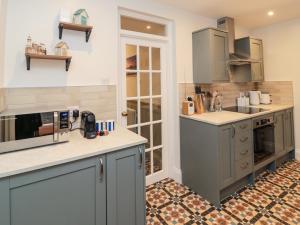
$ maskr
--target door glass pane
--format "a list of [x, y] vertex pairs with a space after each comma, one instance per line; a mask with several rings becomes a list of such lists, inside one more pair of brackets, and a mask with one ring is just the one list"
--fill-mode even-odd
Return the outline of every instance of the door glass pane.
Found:
[[134, 127], [136, 128], [130, 128], [129, 130], [137, 134], [138, 134], [138, 127]]
[[160, 60], [161, 62], [160, 53], [160, 48], [152, 48], [152, 70], [159, 70], [161, 69]]
[[160, 148], [161, 149], [154, 150], [153, 153], [153, 171], [154, 173], [162, 170], [162, 149]]
[[141, 123], [145, 123], [150, 122], [150, 99], [141, 99]]
[[159, 73], [153, 73], [152, 76], [152, 95], [161, 95], [161, 74]]
[[149, 96], [150, 94], [150, 90], [149, 92], [150, 86], [150, 80], [149, 73], [140, 73], [140, 92], [141, 96]]
[[145, 47], [141, 46], [140, 49], [140, 70], [149, 70], [149, 47]]
[[127, 92], [127, 97], [137, 97], [137, 73], [128, 73], [126, 74]]
[[147, 139], [148, 141], [146, 144], [146, 149], [149, 148], [150, 148], [150, 125], [145, 125], [147, 126], [142, 126], [141, 129], [141, 136]]
[[153, 115], [153, 121], [161, 120], [161, 98], [153, 98], [152, 101], [153, 106], [152, 104]]
[[147, 152], [145, 154], [145, 163], [146, 175], [150, 175], [151, 173], [151, 151]]
[[137, 68], [137, 46], [133, 45], [126, 45], [126, 69], [129, 70], [136, 70]]
[[166, 25], [138, 19], [126, 16], [121, 16], [121, 29], [126, 30], [137, 32], [145, 33], [150, 34], [158, 35], [162, 36], [166, 36]]
[[161, 123], [157, 123], [159, 124], [153, 124], [153, 147], [162, 145], [162, 128]]
[[127, 101], [127, 114], [128, 112], [127, 121], [127, 125], [130, 126], [128, 125], [133, 125], [138, 123], [138, 107], [137, 100], [131, 100]]

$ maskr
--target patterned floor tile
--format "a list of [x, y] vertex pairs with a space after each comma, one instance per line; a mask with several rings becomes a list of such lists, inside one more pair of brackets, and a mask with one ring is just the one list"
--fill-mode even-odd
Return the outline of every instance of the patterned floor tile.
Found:
[[266, 172], [260, 176], [254, 187], [246, 187], [239, 191], [234, 195], [223, 201], [222, 209], [217, 209], [207, 201], [187, 187], [177, 183], [173, 180], [168, 178], [147, 187], [147, 191], [146, 195], [147, 199], [146, 211], [147, 219], [147, 225], [208, 225], [249, 225], [253, 224], [262, 225], [279, 225], [300, 224], [300, 162], [294, 161], [286, 164], [280, 168], [275, 172]]

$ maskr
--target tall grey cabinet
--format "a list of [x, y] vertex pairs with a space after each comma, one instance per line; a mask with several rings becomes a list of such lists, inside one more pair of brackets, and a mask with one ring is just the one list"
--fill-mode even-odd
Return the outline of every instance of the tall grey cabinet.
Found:
[[145, 186], [144, 173], [145, 175], [144, 166], [144, 153], [143, 147], [139, 147], [128, 150], [107, 155], [107, 162], [108, 166], [107, 173], [107, 186], [109, 187], [107, 191], [107, 225], [140, 225], [145, 224]]
[[239, 39], [235, 40], [235, 53], [250, 59], [255, 60], [249, 65], [245, 65], [241, 67], [245, 67], [244, 73], [248, 73], [248, 76], [251, 77], [251, 81], [255, 81], [257, 82], [264, 81], [264, 72], [263, 51], [263, 44], [262, 40], [249, 37]]
[[194, 32], [193, 33], [193, 73], [194, 83], [205, 83], [220, 82], [229, 81], [229, 76], [226, 63], [229, 58], [228, 39], [228, 33], [214, 28], [208, 28]]

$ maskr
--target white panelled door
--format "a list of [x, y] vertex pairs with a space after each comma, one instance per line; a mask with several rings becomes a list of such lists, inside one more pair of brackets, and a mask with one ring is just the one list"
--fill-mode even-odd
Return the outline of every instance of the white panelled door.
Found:
[[147, 185], [165, 178], [166, 174], [166, 149], [164, 144], [165, 134], [165, 124], [164, 105], [166, 105], [166, 100], [164, 97], [164, 90], [166, 75], [166, 61], [165, 44], [160, 42], [136, 39], [134, 38], [123, 37], [121, 42], [122, 50], [122, 70], [121, 74], [122, 86], [122, 125], [132, 131], [146, 138], [147, 139], [145, 161], [146, 167]]

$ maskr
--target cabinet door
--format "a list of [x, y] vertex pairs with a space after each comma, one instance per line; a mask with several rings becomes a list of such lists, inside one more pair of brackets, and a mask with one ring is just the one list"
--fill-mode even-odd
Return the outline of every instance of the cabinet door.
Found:
[[294, 138], [294, 124], [293, 113], [293, 109], [292, 109], [285, 111], [285, 120], [284, 124], [285, 130], [284, 129], [285, 139], [285, 149], [287, 152], [291, 151], [295, 149]]
[[252, 77], [252, 81], [263, 81], [264, 79], [264, 75], [263, 56], [263, 45], [261, 40], [254, 39], [250, 39], [250, 55], [251, 59], [257, 60], [261, 62], [252, 63], [251, 68]]
[[227, 69], [227, 62], [225, 62], [229, 59], [228, 40], [228, 34], [226, 33], [215, 30], [211, 30], [210, 36], [211, 40], [212, 52], [211, 56], [212, 56], [211, 62], [212, 72], [213, 70], [212, 79], [214, 81], [228, 81], [229, 79], [229, 75]]
[[220, 143], [219, 150], [220, 179], [220, 183], [221, 189], [227, 186], [228, 186], [234, 182], [234, 172], [235, 168], [234, 163], [234, 143], [233, 139], [235, 135], [234, 129], [233, 129], [232, 125], [226, 125], [228, 126], [224, 126], [220, 127], [219, 136]]
[[275, 118], [275, 153], [279, 156], [281, 156], [286, 153], [285, 148], [285, 126], [284, 128], [285, 120], [285, 112], [277, 112], [279, 113], [275, 113], [274, 120]]
[[[106, 168], [100, 166], [100, 159], [93, 158], [62, 166], [50, 168], [48, 169], [14, 177], [10, 179], [10, 207], [11, 225], [93, 225], [101, 225], [106, 224], [106, 190], [105, 177], [100, 176], [101, 168]], [[106, 163], [103, 157], [101, 163]]]
[[0, 224], [3, 225], [10, 225], [10, 207], [9, 188], [9, 179], [5, 178], [7, 179], [4, 179], [0, 180]]
[[136, 147], [107, 155], [107, 225], [145, 225], [145, 182], [144, 159], [144, 147]]

